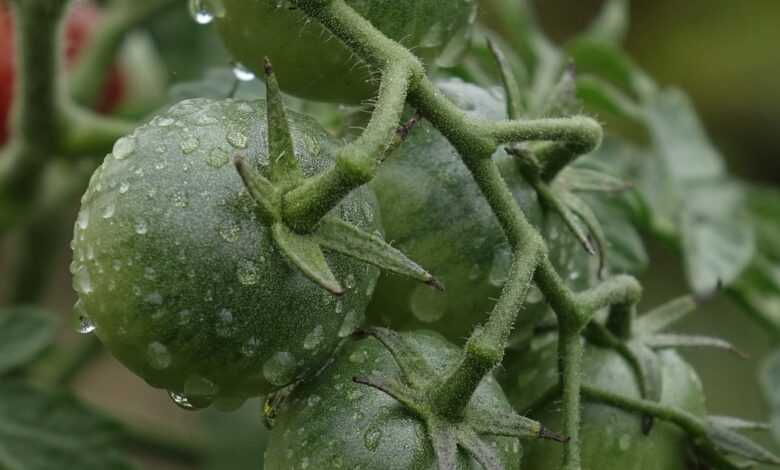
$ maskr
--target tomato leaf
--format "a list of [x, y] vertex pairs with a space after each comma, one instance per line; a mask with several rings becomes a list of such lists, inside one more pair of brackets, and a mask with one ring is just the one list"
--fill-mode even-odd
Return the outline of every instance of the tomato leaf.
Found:
[[128, 469], [132, 468], [114, 445], [120, 438], [120, 428], [118, 424], [90, 410], [66, 392], [51, 392], [39, 390], [21, 382], [8, 381], [0, 384], [0, 467], [17, 470], [49, 470], [55, 468], [69, 468], [83, 470]]
[[745, 354], [741, 352], [729, 342], [720, 338], [697, 335], [665, 334], [659, 334], [648, 337], [644, 341], [650, 347], [656, 349], [661, 349], [687, 347], [706, 347], [727, 350], [743, 358], [746, 358]]
[[713, 443], [715, 447], [724, 452], [745, 458], [755, 462], [780, 465], [780, 458], [761, 446], [744, 436], [728, 429], [710, 420], [707, 424], [707, 437]]
[[41, 354], [53, 341], [59, 326], [57, 319], [52, 313], [33, 307], [20, 306], [0, 310], [0, 376], [14, 369], [24, 366]]
[[603, 6], [597, 17], [593, 20], [584, 35], [590, 39], [610, 43], [617, 43], [623, 40], [628, 30], [629, 24], [629, 0], [608, 0]]

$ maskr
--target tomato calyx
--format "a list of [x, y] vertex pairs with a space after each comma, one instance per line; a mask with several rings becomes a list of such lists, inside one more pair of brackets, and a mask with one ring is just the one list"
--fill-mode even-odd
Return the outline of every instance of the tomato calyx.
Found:
[[334, 295], [341, 295], [345, 292], [328, 265], [322, 250], [323, 248], [343, 254], [392, 272], [423, 282], [440, 289], [441, 285], [433, 276], [398, 250], [389, 245], [381, 236], [369, 233], [334, 216], [328, 215], [322, 218], [311, 233], [298, 233], [284, 217], [284, 195], [306, 182], [295, 156], [294, 144], [280, 90], [270, 61], [266, 57], [265, 67], [267, 90], [268, 147], [270, 163], [265, 171], [258, 171], [241, 159], [235, 159], [234, 164], [256, 206], [256, 211], [264, 223], [270, 227], [273, 240], [288, 260], [310, 279]]
[[521, 439], [548, 439], [564, 443], [567, 439], [547, 429], [540, 423], [515, 413], [503, 414], [486, 412], [474, 413], [467, 409], [457, 418], [438, 410], [435, 397], [442, 382], [435, 372], [418, 353], [405, 343], [404, 337], [393, 331], [381, 328], [370, 328], [356, 332], [355, 336], [373, 336], [389, 351], [400, 370], [400, 377], [394, 378], [371, 376], [352, 377], [353, 382], [374, 388], [393, 398], [418, 417], [424, 423], [435, 453], [439, 470], [451, 470], [456, 468], [458, 448], [463, 449], [486, 470], [500, 470], [496, 449], [482, 439], [482, 435], [513, 437]]

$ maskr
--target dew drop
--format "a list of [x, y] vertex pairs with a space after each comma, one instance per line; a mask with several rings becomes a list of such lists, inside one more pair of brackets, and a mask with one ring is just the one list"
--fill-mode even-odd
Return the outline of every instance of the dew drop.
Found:
[[290, 352], [276, 352], [263, 366], [263, 374], [267, 381], [272, 384], [278, 386], [286, 385], [294, 379], [295, 373], [295, 358]]
[[352, 289], [356, 286], [356, 281], [355, 276], [351, 273], [349, 273], [345, 280], [345, 284], [347, 288], [348, 289]]
[[367, 357], [367, 355], [365, 351], [361, 350], [356, 350], [358, 351], [353, 352], [348, 358], [350, 362], [357, 364], [362, 364], [366, 361]]
[[148, 228], [145, 222], [143, 221], [139, 221], [135, 226], [135, 232], [140, 235], [144, 235], [148, 233]]
[[114, 156], [117, 160], [123, 160], [127, 158], [133, 154], [135, 150], [136, 146], [136, 141], [135, 137], [127, 136], [128, 137], [123, 137], [116, 141], [113, 148], [112, 152]]
[[323, 342], [324, 338], [324, 333], [322, 325], [318, 325], [305, 337], [303, 345], [304, 349], [309, 350], [315, 349]]
[[198, 148], [200, 144], [198, 138], [193, 136], [191, 136], [186, 138], [180, 142], [180, 148], [182, 152], [186, 155], [188, 155], [192, 153]]
[[259, 340], [255, 337], [251, 337], [241, 348], [241, 353], [245, 356], [250, 357], [256, 354], [257, 351], [260, 344]]
[[195, 375], [187, 379], [184, 385], [184, 392], [188, 397], [195, 398], [206, 399], [214, 397], [219, 392], [219, 387], [213, 382], [201, 376]]
[[187, 207], [189, 201], [187, 196], [185, 192], [179, 191], [175, 191], [172, 197], [173, 206], [183, 208]]
[[214, 18], [214, 15], [210, 9], [207, 0], [189, 0], [189, 10], [192, 17], [195, 22], [201, 25], [206, 25], [212, 22]]
[[79, 213], [77, 219], [77, 223], [78, 227], [82, 230], [84, 230], [88, 227], [89, 223], [89, 211], [86, 209], [82, 209]]
[[255, 79], [255, 74], [241, 63], [236, 63], [233, 68], [233, 72], [235, 77], [240, 81], [245, 82], [251, 81]]
[[349, 336], [356, 330], [361, 326], [364, 320], [364, 314], [362, 311], [358, 312], [358, 310], [353, 309], [348, 311], [338, 332], [338, 336], [342, 338]]
[[248, 145], [248, 139], [245, 134], [238, 130], [232, 130], [227, 133], [226, 138], [229, 144], [236, 148], [241, 149], [246, 149]]
[[319, 404], [322, 400], [322, 399], [319, 395], [313, 394], [307, 398], [307, 405], [310, 407], [314, 407]]
[[176, 121], [172, 118], [168, 117], [161, 117], [161, 118], [157, 120], [157, 125], [160, 127], [167, 127], [172, 125]]
[[89, 334], [95, 331], [96, 327], [87, 314], [85, 307], [82, 300], [78, 299], [74, 306], [74, 312], [78, 317], [78, 322], [77, 331], [82, 334]]
[[74, 274], [73, 287], [76, 292], [87, 295], [92, 293], [94, 289], [92, 284], [92, 280], [90, 274], [88, 270], [85, 265], [80, 265]]
[[631, 439], [630, 435], [626, 434], [624, 434], [620, 437], [619, 442], [619, 447], [621, 451], [628, 451], [631, 445]]
[[441, 319], [445, 314], [447, 307], [447, 303], [446, 296], [439, 292], [427, 286], [420, 285], [415, 288], [410, 298], [410, 307], [412, 312], [417, 319], [425, 323], [432, 323]]
[[535, 304], [541, 302], [544, 298], [542, 292], [535, 286], [531, 286], [527, 296], [527, 302], [530, 304]]
[[169, 367], [172, 361], [171, 355], [166, 346], [158, 342], [151, 342], [147, 348], [147, 358], [152, 368], [159, 370], [163, 370]]
[[169, 391], [169, 396], [174, 403], [179, 407], [186, 410], [192, 410], [197, 409], [189, 400], [185, 395], [181, 394], [171, 391]]
[[503, 245], [497, 249], [494, 254], [493, 261], [489, 275], [489, 281], [493, 286], [500, 287], [504, 285], [508, 276], [511, 267], [512, 259], [512, 254], [507, 245]]
[[240, 228], [236, 223], [230, 222], [220, 227], [219, 232], [223, 239], [228, 242], [232, 243], [237, 241], [239, 237]]
[[247, 286], [252, 286], [257, 284], [259, 280], [259, 276], [258, 269], [252, 261], [248, 260], [241, 260], [239, 264], [237, 272], [237, 276], [240, 284]]
[[128, 192], [130, 188], [130, 187], [129, 183], [125, 182], [120, 183], [119, 192], [120, 194], [124, 194]]
[[216, 147], [209, 153], [206, 159], [207, 164], [212, 167], [216, 168], [220, 168], [229, 162], [229, 156], [227, 151], [220, 147]]
[[227, 337], [231, 335], [234, 331], [233, 320], [233, 315], [232, 311], [226, 308], [222, 308], [217, 314], [218, 320], [216, 328], [216, 332], [218, 336], [223, 337]]
[[374, 452], [378, 447], [382, 437], [382, 430], [376, 427], [373, 427], [364, 433], [364, 442], [365, 446], [369, 451]]

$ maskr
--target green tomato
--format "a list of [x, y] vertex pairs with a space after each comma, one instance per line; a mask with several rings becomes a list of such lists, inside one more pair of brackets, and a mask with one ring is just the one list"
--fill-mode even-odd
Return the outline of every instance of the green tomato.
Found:
[[[370, 97], [375, 93], [377, 84], [367, 67], [359, 61], [351, 51], [319, 24], [308, 19], [298, 10], [279, 6], [279, 1], [265, 0], [220, 0], [220, 6], [212, 5], [218, 29], [227, 48], [239, 62], [259, 75], [263, 69], [263, 58], [268, 56], [272, 60], [275, 72], [284, 91], [306, 99], [347, 103], [357, 103]], [[448, 63], [459, 56], [467, 44], [470, 30], [476, 18], [477, 0], [346, 0], [348, 4], [390, 38], [406, 46], [429, 66], [438, 58]]]
[[[446, 290], [442, 292], [422, 288], [397, 276], [382, 275], [369, 310], [369, 321], [399, 330], [426, 328], [438, 331], [452, 341], [462, 341], [478, 322], [484, 320], [492, 308], [508, 275], [512, 260], [511, 251], [497, 219], [454, 147], [428, 123], [421, 123], [412, 132], [405, 143], [383, 163], [371, 185], [378, 197], [388, 240], [442, 281]], [[517, 202], [531, 222], [542, 228], [550, 247], [552, 260], [574, 288], [585, 288], [592, 281], [594, 260], [585, 253], [557, 216], [543, 217], [535, 192], [523, 180], [511, 156], [501, 149], [493, 156]], [[490, 119], [505, 119], [505, 104], [500, 94], [455, 79], [438, 83], [445, 94], [470, 114]], [[528, 299], [529, 303], [520, 319], [521, 323], [530, 325], [547, 310], [539, 291], [534, 289]]]
[[[614, 470], [689, 470], [689, 443], [685, 432], [673, 424], [656, 419], [650, 434], [645, 435], [642, 430], [642, 417], [610, 406], [585, 401], [582, 410], [581, 444], [582, 448], [582, 467], [587, 469]], [[701, 383], [693, 368], [674, 351], [669, 350], [658, 353], [661, 364], [663, 387], [660, 403], [675, 407], [699, 416], [705, 415], [705, 401]], [[588, 346], [584, 358], [583, 377], [586, 384], [633, 398], [640, 398], [639, 388], [634, 370], [622, 356], [610, 349]], [[555, 347], [546, 347], [538, 357], [539, 361], [519, 376], [522, 386], [510, 391], [517, 409], [525, 409], [546, 390], [557, 382], [557, 373]], [[537, 441], [527, 443], [523, 469], [531, 470], [549, 469], [551, 462], [561, 462], [561, 448]], [[553, 429], [559, 429], [561, 421], [560, 403], [551, 403], [532, 413], [531, 417], [544, 422]]]
[[[238, 155], [259, 168], [268, 165], [265, 102], [196, 99], [181, 102], [118, 141], [90, 182], [74, 231], [72, 273], [78, 297], [77, 310], [95, 326], [97, 335], [120, 361], [154, 386], [170, 390], [177, 402], [195, 407], [222, 398], [235, 400], [274, 391], [318, 369], [331, 354], [340, 338], [349, 335], [361, 320], [379, 271], [344, 256], [328, 255], [328, 263], [349, 292], [337, 299], [304, 277], [275, 247], [268, 228], [255, 216], [254, 205], [230, 159]], [[332, 164], [333, 141], [310, 117], [289, 113], [297, 156], [305, 176], [313, 176]], [[380, 227], [374, 197], [369, 189], [361, 189], [348, 196], [333, 212], [364, 230], [373, 231]]]
[[[333, 363], [311, 380], [298, 386], [288, 398], [279, 413], [265, 456], [265, 470], [353, 468], [407, 470], [437, 470], [438, 466], [423, 423], [391, 397], [373, 388], [351, 382], [354, 376], [397, 377], [399, 368], [386, 348], [372, 337], [347, 344], [336, 356]], [[411, 332], [403, 334], [408, 342], [439, 374], [458, 360], [460, 350], [433, 332]], [[483, 410], [511, 413], [511, 408], [497, 382], [490, 376], [478, 388], [465, 413], [479, 413]], [[519, 468], [522, 448], [518, 439], [501, 437], [488, 440], [496, 445], [502, 468]], [[457, 470], [482, 470], [481, 466], [460, 449]]]

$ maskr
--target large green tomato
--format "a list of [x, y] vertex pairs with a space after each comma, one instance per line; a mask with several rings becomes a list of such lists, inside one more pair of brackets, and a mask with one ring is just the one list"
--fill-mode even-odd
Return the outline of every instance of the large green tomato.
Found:
[[[281, 409], [271, 435], [265, 458], [265, 470], [314, 469], [357, 469], [434, 470], [439, 468], [423, 423], [394, 399], [376, 389], [352, 382], [352, 378], [357, 376], [398, 377], [399, 369], [388, 350], [373, 337], [347, 344], [336, 356], [333, 363], [311, 380], [298, 386]], [[460, 358], [459, 350], [434, 332], [411, 332], [404, 334], [406, 340], [438, 373], [442, 373]], [[479, 386], [466, 412], [477, 414], [485, 410], [495, 413], [513, 413], [499, 385], [491, 376]], [[502, 468], [519, 469], [522, 448], [517, 438], [497, 437], [489, 439], [496, 447]], [[484, 470], [481, 466], [460, 449], [456, 470]]]
[[[287, 7], [277, 0], [220, 0], [211, 2], [218, 28], [226, 46], [239, 62], [260, 75], [263, 69], [263, 58], [267, 56], [272, 60], [275, 72], [284, 91], [310, 100], [348, 103], [357, 103], [374, 95], [377, 84], [369, 70], [338, 40], [317, 23], [309, 20], [298, 10]], [[470, 30], [476, 18], [477, 0], [346, 0], [348, 4], [390, 38], [399, 42], [410, 49], [429, 66], [438, 58], [448, 61], [460, 55], [467, 43]]]
[[[582, 408], [582, 428], [581, 432], [582, 462], [583, 469], [614, 470], [689, 470], [689, 443], [685, 431], [674, 425], [657, 419], [649, 435], [642, 432], [642, 417], [607, 405], [586, 402]], [[693, 368], [674, 351], [669, 350], [658, 353], [661, 364], [663, 387], [660, 403], [701, 416], [705, 414], [705, 401], [701, 383]], [[588, 346], [584, 360], [583, 377], [586, 384], [634, 398], [640, 397], [638, 384], [634, 370], [622, 356], [610, 349]], [[540, 353], [538, 361], [518, 377], [523, 384], [509, 392], [518, 411], [524, 409], [557, 382], [557, 373], [555, 347], [547, 347]], [[561, 461], [561, 448], [538, 441], [527, 442], [523, 468], [529, 470], [549, 469], [552, 463]], [[553, 429], [561, 423], [560, 403], [552, 402], [531, 414], [534, 419], [541, 420]]]
[[[487, 317], [506, 279], [512, 261], [509, 246], [494, 214], [457, 152], [442, 135], [427, 123], [421, 123], [412, 132], [406, 142], [384, 162], [371, 186], [376, 191], [388, 240], [439, 278], [447, 289], [443, 292], [422, 288], [397, 276], [382, 274], [369, 311], [370, 322], [400, 330], [424, 328], [434, 329], [454, 341], [460, 341], [468, 335], [476, 324]], [[585, 288], [592, 280], [594, 260], [585, 253], [557, 216], [543, 217], [535, 192], [523, 180], [511, 156], [501, 149], [493, 156], [516, 200], [530, 220], [542, 230], [550, 246], [552, 261], [574, 288]], [[437, 84], [447, 96], [468, 113], [491, 119], [505, 119], [505, 104], [500, 94], [454, 79]], [[539, 291], [533, 290], [519, 321], [530, 325], [546, 310]]]
[[[304, 277], [274, 246], [269, 229], [257, 219], [253, 203], [230, 159], [239, 155], [259, 168], [268, 165], [264, 102], [219, 101], [196, 99], [179, 103], [119, 141], [90, 181], [74, 231], [72, 272], [79, 299], [76, 309], [96, 326], [96, 333], [118, 359], [151, 384], [171, 391], [178, 402], [198, 406], [219, 398], [238, 399], [274, 391], [318, 369], [331, 354], [338, 341], [351, 333], [363, 316], [379, 271], [344, 256], [329, 255], [327, 261], [348, 292], [337, 299]], [[296, 151], [304, 175], [311, 176], [332, 164], [333, 141], [312, 119], [295, 113], [289, 113]], [[380, 228], [374, 197], [367, 188], [350, 194], [333, 213], [369, 232]]]

